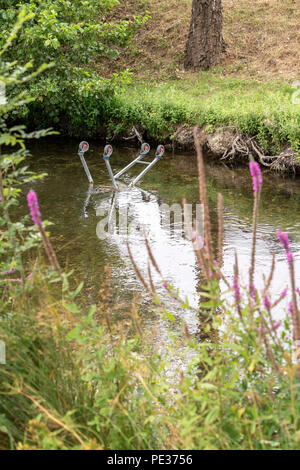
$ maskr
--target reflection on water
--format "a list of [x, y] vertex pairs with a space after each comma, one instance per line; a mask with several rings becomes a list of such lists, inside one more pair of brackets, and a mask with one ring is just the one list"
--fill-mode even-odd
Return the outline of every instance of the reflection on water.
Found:
[[[32, 147], [32, 167], [36, 170], [48, 172], [48, 177], [42, 181], [36, 181], [34, 185], [39, 197], [43, 217], [55, 223], [51, 231], [61, 264], [66, 264], [68, 269], [74, 269], [77, 277], [85, 281], [84, 295], [87, 302], [92, 304], [97, 298], [97, 293], [105, 276], [104, 267], [110, 265], [114, 290], [114, 301], [119, 305], [127, 305], [136, 293], [140, 293], [140, 303], [146, 325], [151, 326], [154, 321], [149, 297], [138, 281], [128, 256], [125, 237], [120, 237], [115, 230], [104, 240], [98, 239], [97, 230], [104, 213], [108, 214], [113, 204], [117, 209], [125, 205], [130, 207], [130, 219], [138, 229], [133, 231], [129, 240], [134, 257], [143, 274], [147, 277], [147, 255], [142, 227], [147, 224], [152, 238], [151, 245], [164, 277], [180, 290], [181, 297], [188, 296], [192, 305], [198, 305], [199, 272], [190, 243], [175, 226], [170, 233], [161, 225], [160, 204], [181, 204], [184, 197], [190, 204], [198, 204], [198, 186], [196, 160], [193, 154], [167, 155], [145, 177], [139, 184], [146, 192], [135, 189], [127, 189], [114, 196], [112, 192], [91, 191], [77, 154], [78, 141], [51, 141], [41, 142]], [[262, 286], [262, 273], [268, 273], [274, 251], [278, 261], [273, 284], [274, 293], [280, 293], [288, 282], [288, 271], [283, 253], [277, 240], [276, 233], [277, 228], [289, 232], [296, 261], [296, 278], [300, 286], [300, 262], [299, 258], [300, 234], [299, 229], [300, 181], [264, 173], [264, 179], [258, 235], [256, 279], [257, 287]], [[222, 192], [224, 199], [225, 237], [224, 246], [224, 274], [231, 279], [233, 272], [232, 268], [234, 249], [238, 250], [241, 274], [247, 282], [251, 245], [252, 187], [248, 169], [230, 169], [224, 166], [213, 166], [208, 161], [206, 165], [208, 192], [211, 207], [213, 231], [216, 236], [216, 211], [217, 193]], [[101, 156], [102, 146], [92, 144], [86, 159], [96, 186], [109, 184], [107, 172]], [[129, 149], [114, 151], [111, 162], [113, 168], [118, 171], [136, 156], [136, 152]], [[185, 315], [192, 329], [196, 328], [197, 320], [193, 312], [177, 312], [177, 315]], [[122, 315], [122, 307], [115, 310], [115, 317]], [[158, 274], [152, 269], [154, 281], [159, 282]], [[136, 175], [138, 170], [132, 169], [128, 178]]]
[[[136, 188], [127, 188], [113, 195], [113, 197], [107, 195], [103, 196], [96, 206], [96, 215], [102, 217], [97, 225], [96, 232], [100, 240], [103, 233], [102, 229], [106, 220], [110, 223], [111, 232], [106, 234], [106, 246], [109, 251], [113, 246], [119, 253], [121, 259], [128, 261], [127, 238], [136, 262], [143, 276], [148, 279], [148, 256], [145, 241], [145, 233], [151, 246], [151, 250], [158, 263], [163, 279], [167, 279], [172, 285], [179, 287], [183, 295], [189, 297], [191, 305], [197, 307], [197, 300], [196, 291], [197, 279], [193, 248], [191, 243], [184, 235], [182, 208], [179, 204], [170, 208], [176, 219], [169, 218], [171, 224], [168, 223], [166, 205], [159, 203], [158, 193], [149, 193]], [[162, 295], [163, 288], [159, 289], [161, 278], [155, 269], [151, 269], [152, 276], [154, 283]], [[108, 214], [107, 219], [103, 218], [104, 214]]]

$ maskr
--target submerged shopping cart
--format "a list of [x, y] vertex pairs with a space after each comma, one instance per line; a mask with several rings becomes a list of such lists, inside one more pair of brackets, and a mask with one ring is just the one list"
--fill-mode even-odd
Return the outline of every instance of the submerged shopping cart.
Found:
[[[134, 178], [129, 185], [129, 187], [135, 186], [138, 181], [161, 159], [164, 154], [165, 150], [164, 145], [158, 145], [155, 155], [152, 161], [143, 161], [144, 157], [149, 154], [150, 150], [150, 145], [147, 143], [143, 143], [141, 147], [140, 152], [137, 158], [136, 158], [121, 170], [115, 174], [114, 174], [110, 164], [110, 158], [113, 153], [113, 147], [110, 145], [106, 145], [103, 152], [103, 158], [106, 165], [107, 170], [113, 186], [115, 190], [119, 191], [122, 187], [117, 180], [136, 164], [142, 164], [147, 166], [143, 171]], [[89, 150], [89, 146], [88, 142], [84, 141], [79, 144], [78, 154], [79, 156], [90, 184], [93, 185], [93, 179], [90, 172], [85, 159], [84, 154]]]

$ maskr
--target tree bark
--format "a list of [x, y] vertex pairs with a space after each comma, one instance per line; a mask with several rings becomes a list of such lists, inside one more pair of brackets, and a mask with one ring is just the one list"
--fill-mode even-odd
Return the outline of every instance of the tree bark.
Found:
[[185, 54], [185, 69], [202, 70], [208, 70], [211, 66], [215, 65], [219, 62], [221, 54], [225, 47], [225, 45], [222, 34], [222, 25], [223, 21], [222, 10], [222, 0], [193, 0], [190, 27]]

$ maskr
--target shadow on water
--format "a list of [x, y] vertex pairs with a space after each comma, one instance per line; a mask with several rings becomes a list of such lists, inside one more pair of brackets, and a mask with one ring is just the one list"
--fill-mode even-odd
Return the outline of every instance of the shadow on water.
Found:
[[[104, 239], [99, 238], [99, 231], [104, 217], [109, 215], [113, 204], [118, 210], [127, 206], [129, 221], [134, 227], [130, 234], [129, 240], [134, 257], [143, 274], [147, 276], [147, 254], [144, 242], [143, 225], [147, 225], [153, 250], [165, 279], [180, 289], [181, 297], [188, 296], [192, 305], [196, 307], [198, 302], [199, 273], [190, 242], [182, 236], [181, 228], [174, 223], [171, 231], [165, 230], [161, 222], [161, 204], [181, 204], [184, 197], [190, 204], [198, 204], [198, 185], [196, 159], [193, 154], [167, 155], [145, 177], [139, 184], [146, 192], [142, 192], [138, 188], [125, 190], [113, 196], [113, 192], [92, 191], [89, 195], [89, 186], [77, 153], [78, 141], [51, 140], [44, 142], [39, 142], [31, 147], [32, 155], [31, 164], [34, 171], [44, 171], [49, 174], [44, 180], [34, 182], [34, 188], [38, 194], [43, 217], [55, 223], [51, 230], [51, 236], [62, 265], [74, 270], [78, 280], [84, 280], [84, 301], [91, 304], [96, 301], [99, 289], [106, 275], [103, 267], [110, 265], [115, 305], [114, 316], [119, 319], [137, 293], [145, 327], [149, 327], [158, 320], [153, 314], [150, 298], [140, 285], [129, 259], [125, 237], [120, 236], [115, 229]], [[280, 293], [287, 284], [288, 272], [284, 255], [277, 240], [276, 233], [277, 228], [289, 232], [296, 259], [296, 277], [300, 286], [300, 234], [299, 229], [300, 181], [264, 173], [264, 177], [258, 234], [257, 268], [256, 285], [262, 285], [262, 273], [267, 273], [270, 266], [273, 252], [277, 254], [277, 265], [273, 285], [274, 294]], [[215, 166], [207, 160], [206, 165], [208, 193], [212, 215], [213, 229], [216, 234], [216, 211], [217, 193], [222, 192], [224, 199], [225, 237], [224, 244], [224, 274], [231, 279], [234, 249], [238, 250], [242, 277], [247, 280], [251, 243], [252, 197], [252, 184], [247, 168], [230, 169], [222, 165]], [[102, 157], [103, 146], [92, 144], [86, 158], [96, 186], [109, 185], [109, 179]], [[119, 170], [138, 154], [133, 149], [116, 149], [111, 159], [112, 168]], [[183, 314], [192, 332], [197, 329], [198, 320], [193, 312], [184, 311]], [[125, 182], [138, 173], [139, 168], [131, 170]], [[170, 300], [170, 309], [176, 315], [181, 315]], [[154, 281], [158, 282], [159, 278], [153, 270]], [[160, 293], [164, 295], [163, 286], [159, 283]]]

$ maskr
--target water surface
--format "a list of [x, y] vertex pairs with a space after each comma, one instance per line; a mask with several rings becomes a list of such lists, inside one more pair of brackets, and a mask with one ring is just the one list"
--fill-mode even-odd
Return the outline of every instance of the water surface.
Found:
[[[104, 240], [100, 240], [97, 234], [103, 215], [111, 210], [113, 204], [117, 209], [125, 206], [130, 208], [130, 219], [138, 229], [128, 238], [134, 257], [143, 274], [147, 277], [148, 257], [144, 242], [143, 225], [149, 226], [152, 248], [164, 277], [178, 289], [182, 297], [188, 296], [192, 305], [197, 307], [200, 275], [190, 242], [182, 236], [181, 229], [173, 225], [171, 232], [165, 229], [161, 222], [161, 204], [181, 204], [184, 197], [190, 204], [197, 204], [199, 199], [196, 160], [194, 154], [168, 154], [138, 183], [145, 192], [135, 189], [125, 190], [114, 196], [114, 192], [101, 190], [102, 185], [108, 186], [110, 182], [102, 157], [103, 146], [92, 143], [86, 159], [98, 191], [91, 191], [77, 153], [78, 141], [53, 139], [32, 145], [31, 167], [36, 171], [47, 172], [48, 176], [43, 181], [37, 181], [32, 185], [38, 194], [43, 217], [55, 223], [51, 230], [51, 238], [55, 246], [61, 264], [73, 269], [78, 280], [84, 280], [84, 302], [92, 304], [99, 298], [99, 290], [107, 274], [105, 267], [109, 266], [111, 272], [114, 306], [112, 313], [118, 320], [130, 306], [132, 298], [137, 296], [145, 325], [150, 327], [157, 319], [153, 313], [150, 297], [137, 279], [128, 255], [125, 237], [119, 237], [117, 233], [112, 233]], [[264, 172], [264, 182], [261, 200], [257, 250], [256, 286], [263, 286], [263, 273], [268, 274], [272, 258], [272, 252], [276, 253], [277, 262], [272, 291], [275, 298], [288, 283], [288, 271], [284, 255], [276, 236], [277, 228], [289, 233], [296, 260], [296, 278], [300, 286], [300, 234], [299, 230], [300, 180]], [[247, 168], [232, 169], [223, 165], [215, 165], [207, 159], [206, 164], [207, 183], [214, 235], [216, 237], [216, 206], [218, 192], [223, 193], [225, 229], [223, 273], [230, 279], [233, 273], [233, 262], [234, 250], [238, 251], [242, 277], [247, 281], [251, 247], [252, 195], [252, 184]], [[115, 149], [111, 162], [114, 169], [119, 170], [138, 154], [134, 149]], [[170, 310], [180, 318], [184, 316], [193, 330], [197, 328], [198, 320], [194, 312], [177, 310], [170, 301]], [[144, 167], [140, 165], [131, 170], [124, 180], [127, 184]], [[152, 269], [153, 278], [163, 296], [164, 291], [157, 273]], [[25, 193], [23, 201], [25, 208]]]

